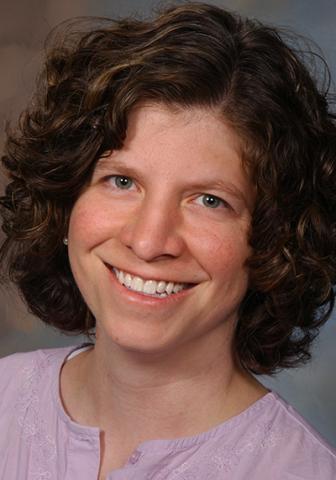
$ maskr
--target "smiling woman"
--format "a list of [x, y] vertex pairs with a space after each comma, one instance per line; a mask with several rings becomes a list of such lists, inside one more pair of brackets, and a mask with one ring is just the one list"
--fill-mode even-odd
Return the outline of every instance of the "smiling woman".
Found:
[[[212, 335], [222, 342], [232, 335], [238, 308], [247, 290], [248, 276], [245, 263], [249, 253], [248, 238], [254, 189], [242, 163], [238, 137], [226, 126], [224, 121], [212, 112], [200, 107], [176, 110], [162, 105], [141, 106], [130, 113], [126, 140], [122, 148], [105, 157], [103, 166], [98, 163], [89, 184], [75, 203], [70, 216], [68, 235], [70, 264], [76, 282], [96, 320], [96, 325], [106, 339], [112, 339], [115, 344], [138, 350], [175, 353], [197, 339], [206, 345]], [[160, 291], [165, 283], [165, 290], [154, 296], [153, 286], [160, 283]], [[117, 284], [113, 268], [122, 273], [117, 276], [122, 288]], [[174, 284], [180, 292], [174, 292]]]
[[1, 478], [110, 480], [219, 479], [252, 480], [292, 478], [332, 480], [336, 475], [336, 452], [276, 393], [268, 390], [251, 374], [271, 373], [309, 360], [311, 343], [333, 308], [336, 271], [335, 244], [336, 127], [325, 90], [321, 93], [297, 53], [286, 45], [276, 30], [203, 3], [188, 3], [167, 9], [149, 21], [96, 19], [74, 22], [49, 40], [45, 68], [33, 103], [23, 115], [17, 129], [9, 133], [2, 161], [10, 180], [0, 203], [6, 237], [0, 251], [3, 272], [17, 285], [32, 312], [61, 331], [86, 333], [92, 342], [86, 346], [15, 354], [0, 361], [0, 426]]

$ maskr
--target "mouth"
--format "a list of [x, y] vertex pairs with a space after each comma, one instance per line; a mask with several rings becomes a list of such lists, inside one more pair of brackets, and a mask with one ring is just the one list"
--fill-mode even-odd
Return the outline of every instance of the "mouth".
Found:
[[164, 280], [147, 279], [133, 275], [128, 272], [118, 269], [116, 267], [106, 264], [109, 269], [114, 275], [118, 282], [129, 290], [142, 295], [157, 298], [164, 298], [177, 295], [179, 293], [185, 290], [189, 290], [197, 284], [193, 283], [180, 283]]

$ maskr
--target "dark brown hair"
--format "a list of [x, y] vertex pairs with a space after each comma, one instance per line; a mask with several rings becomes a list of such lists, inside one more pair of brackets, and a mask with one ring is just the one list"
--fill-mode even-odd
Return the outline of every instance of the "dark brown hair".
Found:
[[108, 151], [121, 148], [126, 135], [128, 115], [137, 103], [149, 101], [184, 107], [201, 106], [218, 110], [243, 139], [245, 158], [251, 169], [257, 193], [256, 205], [253, 214], [250, 243], [253, 252], [248, 262], [252, 284], [241, 305], [235, 342], [237, 355], [244, 367], [256, 373], [272, 373], [281, 368], [293, 366], [308, 359], [311, 342], [331, 312], [334, 303], [335, 263], [336, 128], [334, 118], [328, 107], [325, 91], [319, 92], [312, 77], [294, 49], [286, 45], [277, 30], [203, 3], [189, 3], [168, 8], [152, 20], [127, 19], [116, 21], [108, 19], [79, 20], [66, 24], [48, 41], [46, 62], [33, 103], [22, 115], [17, 129], [9, 133], [2, 161], [10, 180], [1, 202], [5, 240], [0, 251], [3, 269], [17, 285], [32, 312], [46, 322], [66, 332], [89, 332], [96, 324], [74, 281], [62, 240], [65, 235], [72, 206], [89, 181], [98, 158]]

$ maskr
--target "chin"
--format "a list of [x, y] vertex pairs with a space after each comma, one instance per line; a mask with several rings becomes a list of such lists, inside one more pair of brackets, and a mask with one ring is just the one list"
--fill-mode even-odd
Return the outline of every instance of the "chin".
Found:
[[123, 325], [118, 328], [115, 324], [114, 326], [110, 325], [101, 329], [101, 336], [98, 332], [97, 338], [103, 336], [106, 341], [112, 343], [120, 349], [129, 352], [150, 355], [156, 355], [168, 353], [176, 349], [179, 343], [177, 339], [172, 338], [168, 335], [167, 328], [165, 334], [161, 328], [158, 328], [158, 325], [153, 326], [144, 324], [138, 325], [128, 323], [128, 325]]

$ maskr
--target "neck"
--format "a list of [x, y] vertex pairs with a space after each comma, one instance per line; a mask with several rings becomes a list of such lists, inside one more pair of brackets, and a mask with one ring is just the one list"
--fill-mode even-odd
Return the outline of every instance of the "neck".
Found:
[[227, 337], [221, 342], [215, 334], [212, 339], [192, 346], [184, 345], [174, 350], [174, 354], [148, 354], [126, 351], [118, 346], [98, 338], [95, 348], [78, 356], [76, 375], [78, 382], [77, 398], [75, 402], [77, 415], [74, 419], [83, 424], [97, 426], [106, 433], [120, 438], [135, 445], [149, 439], [162, 438], [173, 438], [196, 435], [238, 414], [267, 392], [252, 376], [241, 369], [234, 363], [232, 354]]

